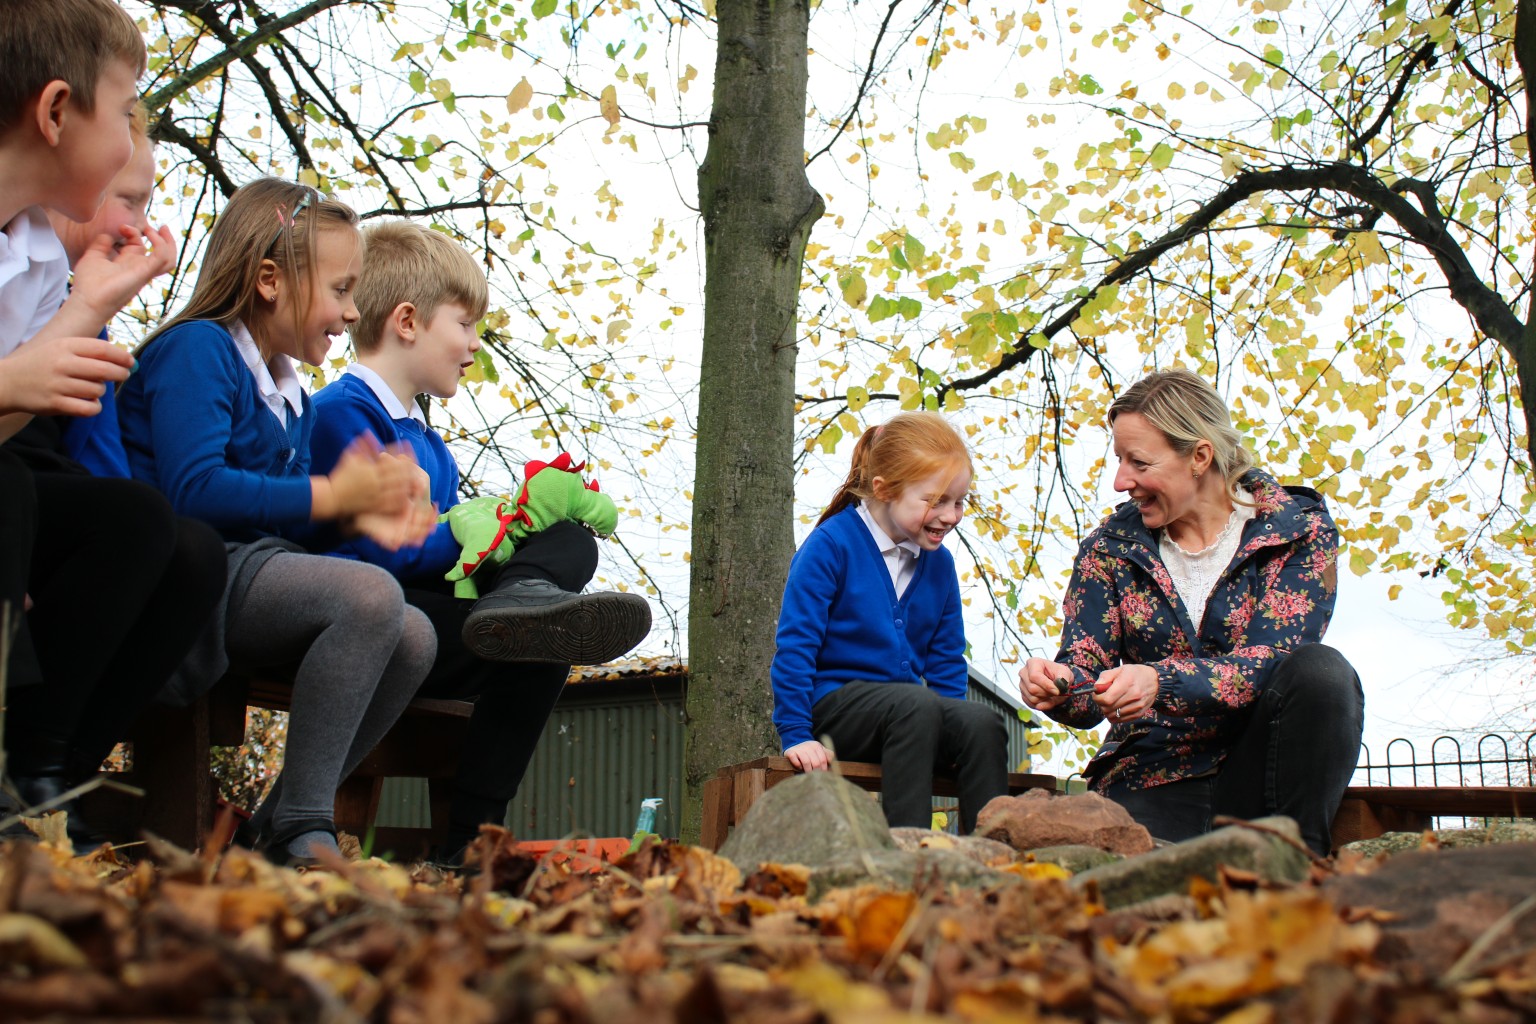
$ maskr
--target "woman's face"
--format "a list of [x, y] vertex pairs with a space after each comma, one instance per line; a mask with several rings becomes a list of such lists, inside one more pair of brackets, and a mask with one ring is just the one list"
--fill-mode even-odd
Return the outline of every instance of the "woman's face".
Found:
[[1114, 480], [1114, 490], [1128, 494], [1137, 504], [1145, 526], [1150, 530], [1162, 529], [1190, 515], [1197, 508], [1199, 487], [1196, 472], [1209, 469], [1208, 444], [1202, 442], [1188, 455], [1180, 455], [1172, 448], [1164, 434], [1139, 413], [1127, 412], [1117, 416], [1112, 426], [1114, 453], [1119, 461]]

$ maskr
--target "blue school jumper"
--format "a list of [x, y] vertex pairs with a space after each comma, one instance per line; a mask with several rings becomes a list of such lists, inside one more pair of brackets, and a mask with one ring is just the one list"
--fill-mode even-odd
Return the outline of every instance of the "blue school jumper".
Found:
[[811, 709], [817, 701], [845, 683], [855, 681], [886, 681], [896, 684], [924, 683], [939, 696], [966, 699], [967, 675], [959, 583], [952, 554], [944, 548], [921, 552], [905, 593], [898, 599], [883, 557], [856, 507], [849, 506], [815, 529], [795, 555], [789, 571], [777, 631], [777, 648], [770, 672], [775, 701], [773, 718], [784, 750], [813, 738]]
[[[369, 432], [382, 444], [408, 443], [419, 465], [429, 475], [431, 500], [444, 512], [458, 502], [459, 470], [440, 435], [411, 416], [392, 417], [366, 378], [347, 372], [314, 395], [315, 422], [310, 444], [314, 473], [330, 473], [351, 441]], [[447, 523], [441, 523], [422, 546], [392, 552], [364, 537], [344, 538], [333, 529], [323, 531], [314, 542], [315, 549], [334, 555], [362, 560], [382, 567], [404, 582], [431, 577], [438, 581], [455, 565], [461, 550]]]

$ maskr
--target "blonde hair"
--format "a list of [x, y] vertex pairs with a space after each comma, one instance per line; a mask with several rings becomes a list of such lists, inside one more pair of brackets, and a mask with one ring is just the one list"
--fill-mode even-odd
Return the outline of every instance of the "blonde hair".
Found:
[[1133, 384], [1118, 396], [1108, 410], [1108, 420], [1111, 425], [1123, 413], [1138, 413], [1161, 433], [1176, 453], [1187, 457], [1202, 439], [1211, 444], [1213, 452], [1212, 468], [1224, 478], [1230, 491], [1254, 464], [1251, 453], [1241, 443], [1237, 431], [1233, 428], [1227, 406], [1215, 389], [1201, 377], [1185, 368], [1153, 372]]
[[375, 225], [366, 230], [363, 269], [353, 294], [359, 317], [350, 329], [355, 352], [363, 354], [379, 349], [389, 317], [401, 303], [412, 303], [422, 324], [429, 322], [440, 306], [451, 302], [462, 306], [476, 320], [482, 318], [488, 305], [488, 289], [484, 269], [460, 246], [442, 234], [401, 219]]
[[97, 85], [110, 61], [120, 60], [134, 71], [135, 78], [143, 74], [148, 62], [143, 38], [133, 19], [113, 0], [5, 0], [0, 5], [0, 113], [0, 133], [8, 131], [22, 119], [25, 105], [36, 98], [51, 81], [62, 80], [69, 85], [72, 105], [87, 115], [94, 111]]
[[879, 476], [897, 497], [907, 486], [946, 468], [953, 468], [955, 475], [972, 472], [970, 453], [959, 433], [939, 414], [927, 412], [899, 413], [881, 426], [866, 431], [854, 446], [849, 474], [817, 522], [821, 524], [858, 500], [874, 499], [874, 479]]
[[270, 259], [287, 279], [295, 284], [300, 300], [294, 304], [295, 330], [300, 329], [313, 291], [312, 277], [319, 231], [337, 228], [357, 229], [358, 217], [350, 207], [310, 187], [275, 178], [260, 178], [238, 189], [219, 214], [211, 230], [199, 275], [188, 303], [147, 338], [141, 349], [171, 327], [192, 320], [212, 320], [227, 326], [238, 320], [249, 325], [258, 306], [257, 286], [262, 263]]

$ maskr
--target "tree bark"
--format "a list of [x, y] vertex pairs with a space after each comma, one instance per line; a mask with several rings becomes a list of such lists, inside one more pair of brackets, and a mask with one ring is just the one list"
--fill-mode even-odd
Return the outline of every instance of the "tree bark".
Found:
[[805, 174], [808, 0], [719, 0], [716, 72], [708, 151], [698, 174], [705, 238], [705, 309], [695, 482], [689, 622], [689, 667], [683, 839], [694, 842], [699, 834], [701, 786], [720, 766], [778, 751], [768, 674], [779, 604], [793, 546], [793, 438], [798, 299], [806, 240], [825, 206]]
[[[1532, 87], [1536, 73], [1536, 0], [1518, 0], [1514, 41], [1515, 57], [1525, 82], [1527, 152], [1532, 168], [1536, 173], [1536, 91]], [[1533, 294], [1529, 311], [1521, 333], [1520, 344], [1515, 353], [1522, 406], [1526, 425], [1527, 447], [1532, 474], [1536, 474], [1536, 294]]]

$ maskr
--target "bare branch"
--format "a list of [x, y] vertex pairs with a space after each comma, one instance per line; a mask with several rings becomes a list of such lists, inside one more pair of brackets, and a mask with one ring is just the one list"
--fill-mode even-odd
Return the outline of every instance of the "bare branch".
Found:
[[[1048, 339], [1069, 326], [1098, 291], [1129, 279], [1150, 267], [1158, 258], [1207, 229], [1221, 216], [1252, 196], [1270, 192], [1301, 192], [1321, 189], [1349, 195], [1392, 219], [1410, 240], [1425, 248], [1436, 261], [1448, 283], [1450, 294], [1473, 318], [1481, 331], [1501, 344], [1519, 361], [1523, 350], [1524, 325], [1495, 291], [1484, 284], [1463, 250], [1447, 232], [1431, 183], [1409, 180], [1397, 182], [1396, 189], [1358, 165], [1343, 161], [1307, 167], [1285, 166], [1263, 171], [1244, 171], [1180, 225], [1127, 257], [1049, 324], [1028, 334], [1042, 333]], [[1019, 338], [1019, 348], [982, 373], [946, 383], [939, 390], [939, 397], [950, 391], [963, 391], [983, 386], [1000, 375], [1026, 363], [1034, 354], [1025, 334]], [[1423, 210], [1408, 201], [1402, 193], [1413, 192]], [[1536, 0], [1521, 0], [1522, 9], [1528, 4], [1536, 6]]]
[[[224, 51], [195, 66], [169, 83], [143, 98], [144, 105], [151, 111], [159, 110], [193, 87], [216, 74], [233, 62], [247, 58], [263, 45], [289, 28], [302, 23], [324, 10], [345, 4], [356, 4], [367, 0], [312, 0], [308, 4], [260, 25], [257, 30], [230, 43]], [[220, 24], [216, 9], [209, 0], [164, 0], [165, 4], [210, 25]]]

